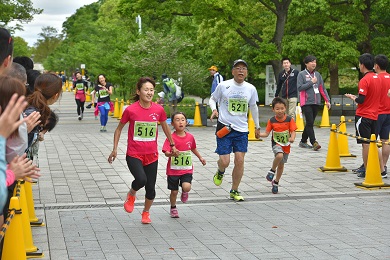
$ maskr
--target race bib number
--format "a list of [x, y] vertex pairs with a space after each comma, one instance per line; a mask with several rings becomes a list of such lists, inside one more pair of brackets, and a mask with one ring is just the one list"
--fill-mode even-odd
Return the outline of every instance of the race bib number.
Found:
[[134, 135], [133, 140], [138, 141], [155, 141], [156, 139], [157, 127], [157, 123], [155, 122], [149, 122], [135, 121], [134, 130]]
[[185, 170], [192, 169], [192, 156], [191, 151], [186, 151], [184, 152], [180, 152], [179, 156], [177, 157], [171, 157], [171, 169], [176, 170]]
[[104, 98], [109, 96], [109, 94], [107, 90], [100, 90], [99, 93], [100, 98]]
[[228, 110], [230, 114], [235, 115], [247, 115], [248, 109], [248, 103], [246, 99], [242, 98], [229, 98], [228, 103]]
[[76, 85], [76, 89], [79, 90], [84, 90], [84, 84], [82, 83], [77, 83]]
[[273, 132], [273, 140], [277, 143], [282, 146], [285, 146], [289, 145], [289, 139], [290, 135], [288, 130], [281, 132]]

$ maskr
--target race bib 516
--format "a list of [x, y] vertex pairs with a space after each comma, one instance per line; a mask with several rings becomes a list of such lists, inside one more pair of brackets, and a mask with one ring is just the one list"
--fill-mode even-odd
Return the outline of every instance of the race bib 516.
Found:
[[192, 155], [191, 151], [185, 151], [180, 153], [178, 157], [171, 157], [171, 169], [176, 170], [183, 170], [192, 169]]
[[156, 140], [157, 126], [157, 122], [149, 122], [135, 121], [134, 130], [134, 135], [133, 140], [138, 141], [154, 141]]

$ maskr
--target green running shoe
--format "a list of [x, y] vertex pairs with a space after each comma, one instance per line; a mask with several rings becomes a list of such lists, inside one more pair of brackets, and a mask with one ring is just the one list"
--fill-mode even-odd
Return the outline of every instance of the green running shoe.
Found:
[[230, 199], [233, 199], [235, 201], [244, 201], [243, 195], [242, 197], [239, 192], [235, 190], [231, 190], [230, 193]]
[[213, 181], [216, 186], [220, 186], [222, 183], [222, 179], [223, 181], [224, 174], [221, 174], [217, 171], [213, 178]]

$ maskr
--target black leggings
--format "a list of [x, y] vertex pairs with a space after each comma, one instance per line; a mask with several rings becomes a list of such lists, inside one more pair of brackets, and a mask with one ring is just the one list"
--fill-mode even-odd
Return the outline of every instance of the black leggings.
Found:
[[84, 111], [84, 105], [85, 101], [83, 102], [82, 103], [79, 99], [75, 99], [77, 106], [77, 114], [80, 115], [80, 109], [82, 114]]
[[129, 169], [131, 173], [135, 178], [131, 186], [133, 190], [137, 191], [143, 187], [145, 187], [146, 192], [145, 197], [150, 200], [154, 199], [156, 194], [155, 189], [157, 174], [158, 160], [148, 165], [143, 166], [141, 160], [130, 156], [126, 156], [126, 161]]
[[316, 140], [314, 130], [314, 123], [316, 116], [317, 115], [319, 106], [317, 105], [306, 105], [301, 107], [303, 115], [304, 115], [306, 123], [304, 130], [302, 134], [302, 139], [300, 140], [304, 143], [306, 143], [308, 138], [310, 139], [310, 143], [313, 144]]

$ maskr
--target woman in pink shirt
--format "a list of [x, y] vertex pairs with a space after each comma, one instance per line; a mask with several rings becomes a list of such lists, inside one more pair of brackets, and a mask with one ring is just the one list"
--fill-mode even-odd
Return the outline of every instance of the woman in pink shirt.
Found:
[[137, 83], [136, 93], [134, 97], [134, 103], [126, 108], [114, 134], [114, 145], [113, 150], [109, 156], [108, 161], [111, 164], [117, 156], [117, 150], [121, 132], [124, 126], [129, 122], [128, 135], [128, 142], [126, 156], [127, 164], [131, 173], [134, 177], [130, 190], [127, 195], [127, 199], [124, 204], [124, 209], [129, 213], [133, 212], [136, 196], [136, 192], [143, 187], [145, 187], [145, 201], [141, 223], [146, 224], [151, 223], [149, 211], [155, 197], [155, 187], [157, 174], [158, 158], [157, 140], [158, 134], [158, 128], [157, 123], [160, 122], [161, 127], [169, 141], [171, 151], [173, 155], [178, 156], [178, 151], [172, 138], [168, 124], [166, 122], [167, 117], [163, 107], [151, 101], [155, 90], [155, 82], [152, 78], [146, 77], [141, 77]]

